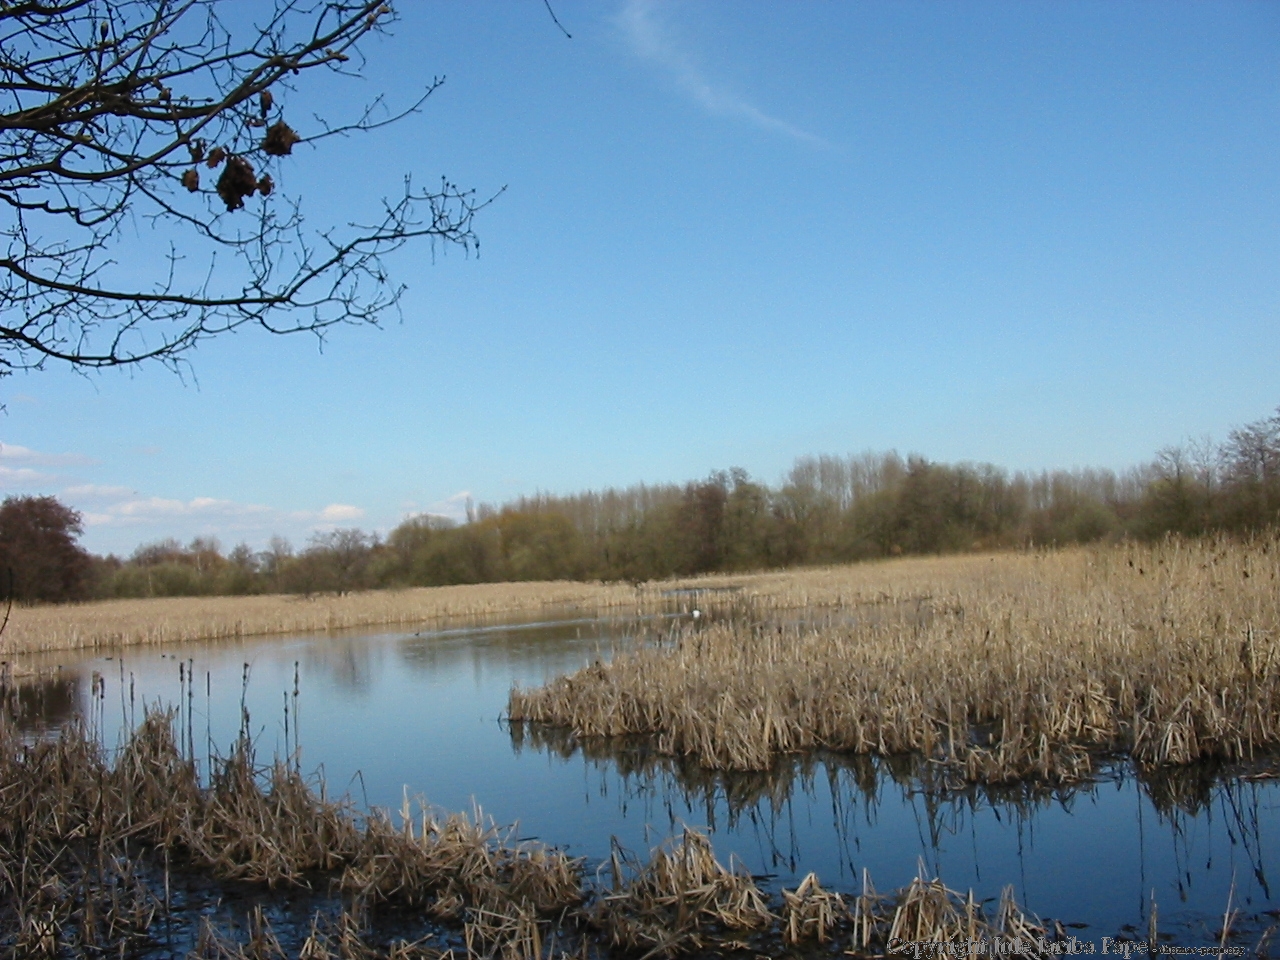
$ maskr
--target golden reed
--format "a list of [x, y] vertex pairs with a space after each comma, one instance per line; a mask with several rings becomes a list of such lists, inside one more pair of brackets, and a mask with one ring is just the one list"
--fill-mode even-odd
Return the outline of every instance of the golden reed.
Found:
[[1125, 544], [1047, 552], [909, 560], [747, 578], [739, 595], [704, 595], [711, 614], [654, 643], [533, 690], [512, 690], [509, 719], [562, 726], [581, 737], [651, 734], [663, 753], [691, 757], [709, 768], [766, 770], [775, 754], [822, 748], [887, 755], [914, 751], [946, 762], [967, 781], [1086, 777], [1098, 751], [1125, 751], [1141, 762], [1181, 764], [1207, 758], [1242, 760], [1280, 747], [1280, 541], [1272, 537], [1251, 542], [1170, 540], [1154, 545]]
[[[160, 948], [169, 928], [171, 870], [258, 885], [246, 931], [223, 930], [203, 916], [192, 957], [222, 960], [417, 960], [599, 958], [612, 955], [670, 957], [684, 953], [741, 951], [749, 939], [757, 952], [775, 954], [804, 941], [849, 943], [855, 955], [882, 956], [893, 938], [1005, 940], [1003, 955], [1041, 955], [1036, 939], [1046, 934], [1019, 911], [1008, 890], [993, 918], [975, 900], [919, 877], [896, 895], [878, 895], [864, 874], [863, 893], [849, 900], [822, 888], [813, 874], [782, 894], [780, 907], [741, 866], [719, 864], [705, 835], [689, 830], [656, 850], [646, 863], [616, 847], [593, 883], [580, 860], [532, 841], [513, 843], [481, 819], [411, 811], [407, 798], [398, 818], [385, 811], [358, 812], [349, 801], [328, 801], [322, 783], [305, 779], [291, 763], [257, 764], [248, 732], [201, 778], [168, 714], [151, 714], [113, 758], [79, 726], [67, 727], [57, 739], [29, 740], [0, 711], [0, 790], [6, 813], [0, 820], [0, 944], [18, 957], [127, 956]], [[317, 912], [304, 939], [291, 950], [282, 945], [263, 908], [321, 881], [340, 899], [341, 913]], [[438, 949], [425, 940], [381, 942], [368, 921], [383, 905], [420, 919], [421, 934], [461, 927], [461, 948]]]
[[592, 613], [635, 608], [638, 593], [632, 586], [561, 582], [490, 584], [375, 591], [308, 597], [289, 595], [177, 598], [102, 601], [79, 604], [15, 607], [0, 641], [0, 656], [56, 650], [88, 649], [390, 625], [395, 626], [463, 618], [477, 619], [534, 614], [547, 609], [577, 608]]

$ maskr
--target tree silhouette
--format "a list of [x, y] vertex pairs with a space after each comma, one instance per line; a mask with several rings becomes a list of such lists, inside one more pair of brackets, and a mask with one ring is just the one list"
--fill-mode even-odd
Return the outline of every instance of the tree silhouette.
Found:
[[[400, 112], [387, 111], [380, 97], [344, 124], [285, 118], [287, 94], [315, 70], [357, 75], [360, 41], [387, 28], [395, 13], [383, 2], [277, 0], [276, 5], [234, 5], [225, 0], [47, 0], [0, 4], [0, 375], [60, 360], [79, 369], [125, 366], [154, 360], [173, 367], [201, 340], [255, 324], [273, 333], [322, 332], [336, 323], [376, 323], [403, 293], [384, 269], [385, 254], [416, 238], [474, 249], [473, 216], [483, 203], [444, 180], [438, 190], [418, 191], [410, 183], [365, 223], [308, 231], [300, 205], [280, 189], [278, 160], [299, 145], [384, 126], [417, 111], [442, 81], [437, 79]], [[139, 225], [155, 226], [169, 242], [168, 255], [141, 262], [125, 248]], [[235, 22], [254, 15], [266, 17], [249, 29]]]
[[13, 597], [18, 600], [55, 602], [85, 598], [88, 594], [91, 557], [75, 542], [83, 530], [80, 514], [51, 496], [7, 497], [0, 506], [0, 575], [5, 593], [12, 589]]

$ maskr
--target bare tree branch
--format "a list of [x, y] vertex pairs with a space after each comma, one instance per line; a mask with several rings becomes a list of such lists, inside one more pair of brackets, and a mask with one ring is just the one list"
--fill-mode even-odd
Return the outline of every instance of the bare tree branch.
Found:
[[[219, 15], [245, 13], [224, 0], [51, 0], [0, 5], [0, 375], [55, 360], [86, 369], [159, 362], [173, 366], [198, 342], [250, 324], [275, 333], [322, 332], [340, 323], [376, 323], [404, 292], [388, 276], [382, 259], [412, 239], [478, 249], [472, 219], [487, 202], [443, 179], [438, 190], [414, 191], [409, 181], [373, 222], [308, 232], [299, 204], [277, 186], [278, 160], [299, 144], [373, 130], [415, 114], [444, 80], [436, 78], [402, 110], [388, 110], [379, 96], [351, 121], [332, 123], [315, 117], [313, 130], [298, 132], [285, 120], [284, 101], [302, 76], [317, 68], [350, 76], [362, 40], [393, 23], [394, 11], [382, 0], [276, 0], [266, 20], [241, 37]], [[147, 281], [118, 282], [123, 227], [141, 217], [171, 234], [171, 251]]]

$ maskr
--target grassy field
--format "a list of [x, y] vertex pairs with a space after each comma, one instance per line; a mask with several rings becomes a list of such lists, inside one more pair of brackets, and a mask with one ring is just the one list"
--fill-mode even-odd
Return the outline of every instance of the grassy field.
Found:
[[747, 578], [741, 593], [709, 595], [708, 615], [660, 642], [533, 690], [512, 691], [509, 718], [561, 726], [584, 738], [648, 733], [665, 754], [691, 757], [709, 768], [764, 770], [777, 754], [821, 748], [888, 755], [915, 751], [942, 761], [965, 780], [991, 782], [1029, 777], [1066, 780], [1087, 776], [1099, 751], [1126, 752], [1141, 762], [1181, 764], [1208, 758], [1243, 760], [1280, 748], [1280, 542], [1274, 539], [1250, 543], [1168, 541], [1151, 547], [1128, 544], [1064, 551], [901, 561]]

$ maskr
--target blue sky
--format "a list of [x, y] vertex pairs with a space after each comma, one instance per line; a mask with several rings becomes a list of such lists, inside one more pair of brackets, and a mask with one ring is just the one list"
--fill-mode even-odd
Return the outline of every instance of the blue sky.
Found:
[[369, 43], [362, 79], [308, 84], [284, 100], [299, 129], [315, 108], [340, 116], [380, 93], [406, 103], [437, 74], [448, 78], [417, 116], [373, 134], [294, 153], [278, 181], [301, 198], [313, 226], [344, 221], [398, 191], [406, 172], [429, 184], [443, 175], [486, 196], [507, 188], [479, 217], [480, 257], [413, 246], [393, 256], [394, 275], [409, 285], [401, 324], [335, 331], [319, 351], [313, 338], [244, 333], [201, 346], [184, 381], [159, 368], [85, 376], [54, 368], [0, 380], [0, 486], [4, 493], [54, 493], [85, 513], [87, 548], [122, 553], [163, 536], [217, 535], [226, 546], [350, 525], [385, 531], [411, 512], [459, 515], [466, 498], [495, 502], [523, 493], [687, 480], [734, 465], [776, 484], [798, 455], [887, 449], [1020, 468], [1127, 467], [1186, 437], [1214, 436], [1275, 410], [1280, 391], [1280, 3], [671, 3], [648, 0], [552, 4], [573, 39], [561, 35], [538, 0], [502, 3], [400, 2], [393, 36]]

